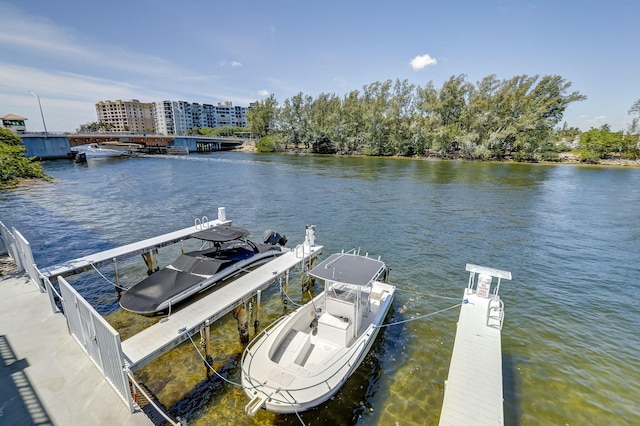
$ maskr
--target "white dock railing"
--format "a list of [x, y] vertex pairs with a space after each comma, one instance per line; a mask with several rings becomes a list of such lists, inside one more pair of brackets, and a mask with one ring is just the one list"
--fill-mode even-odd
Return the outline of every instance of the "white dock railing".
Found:
[[40, 276], [35, 265], [30, 244], [27, 240], [18, 230], [13, 227], [11, 231], [0, 221], [0, 233], [2, 240], [2, 244], [0, 244], [0, 253], [6, 251], [16, 264], [18, 271], [25, 271], [33, 283], [38, 286], [41, 292], [45, 292], [40, 283]]
[[125, 364], [119, 334], [64, 278], [59, 277], [58, 281], [62, 295], [63, 308], [70, 332], [115, 390], [132, 412], [134, 411], [131, 392], [125, 370]]

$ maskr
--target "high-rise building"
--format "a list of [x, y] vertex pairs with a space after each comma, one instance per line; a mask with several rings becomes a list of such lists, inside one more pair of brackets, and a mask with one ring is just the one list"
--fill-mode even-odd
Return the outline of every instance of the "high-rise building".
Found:
[[[233, 106], [230, 101], [220, 103], [216, 106], [209, 104], [190, 103], [185, 101], [177, 101], [165, 100], [145, 104], [135, 100], [124, 102], [120, 100], [113, 102], [107, 100], [96, 104], [96, 109], [98, 113], [98, 120], [113, 125], [113, 131], [152, 132], [165, 135], [184, 135], [192, 133], [197, 129], [220, 127], [224, 126], [247, 127], [246, 113], [252, 106], [247, 107]], [[131, 118], [139, 118], [142, 114], [144, 118], [144, 126], [131, 121]]]
[[128, 101], [117, 100], [113, 102], [109, 100], [98, 102], [96, 106], [98, 121], [108, 124], [112, 126], [112, 131], [124, 132], [128, 131], [137, 133], [152, 132], [154, 127], [151, 111], [151, 103], [141, 103], [138, 99], [133, 99]]

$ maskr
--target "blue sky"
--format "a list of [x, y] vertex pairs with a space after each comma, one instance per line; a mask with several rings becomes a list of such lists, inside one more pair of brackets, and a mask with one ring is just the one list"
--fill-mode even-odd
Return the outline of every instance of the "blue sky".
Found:
[[501, 80], [518, 75], [559, 75], [572, 84], [571, 89], [587, 96], [587, 100], [570, 105], [562, 121], [585, 130], [608, 123], [614, 131], [626, 129], [632, 118], [627, 112], [640, 95], [640, 2], [634, 0], [591, 1], [555, 0], [347, 1], [218, 1], [112, 0], [108, 1], [28, 0], [0, 2], [0, 115], [11, 113], [27, 117], [28, 130], [43, 131], [37, 100], [29, 91], [39, 94], [48, 131], [73, 131], [81, 124], [96, 120], [95, 103], [102, 100], [135, 99], [145, 102], [169, 99], [212, 104], [227, 100], [244, 107], [273, 93], [280, 103], [300, 92], [315, 97], [321, 93], [333, 93], [341, 97], [372, 82], [401, 79], [422, 86], [432, 81], [437, 88], [450, 77], [464, 74], [472, 84], [493, 73]]

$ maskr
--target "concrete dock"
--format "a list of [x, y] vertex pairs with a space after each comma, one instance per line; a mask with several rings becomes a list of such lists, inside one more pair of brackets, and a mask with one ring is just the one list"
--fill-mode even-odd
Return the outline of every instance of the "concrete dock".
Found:
[[[0, 424], [13, 425], [147, 425], [153, 424], [142, 411], [130, 412], [111, 386], [69, 332], [65, 318], [61, 313], [53, 313], [46, 294], [41, 293], [25, 274], [0, 269], [0, 353], [3, 362], [0, 367]], [[8, 256], [0, 256], [4, 266], [8, 264]]]

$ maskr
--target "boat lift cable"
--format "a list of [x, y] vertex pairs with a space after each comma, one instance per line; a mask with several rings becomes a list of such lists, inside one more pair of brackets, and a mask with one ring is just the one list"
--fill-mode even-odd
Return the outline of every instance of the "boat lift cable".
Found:
[[125, 291], [129, 290], [129, 288], [123, 287], [116, 284], [111, 281], [104, 275], [99, 271], [93, 263], [91, 263], [90, 266], [105, 280], [112, 285], [117, 288]]
[[202, 354], [200, 350], [197, 346], [189, 332], [186, 333], [197, 352], [204, 362], [207, 367], [217, 376], [224, 381], [232, 385], [238, 386], [242, 387], [242, 385], [236, 382], [234, 382], [226, 378], [221, 375], [212, 367], [208, 361]]
[[444, 309], [427, 314], [412, 318], [392, 323], [384, 324], [376, 326], [373, 327], [377, 328], [380, 328], [392, 326], [401, 324], [417, 320], [426, 318], [443, 312], [453, 309], [462, 305], [462, 303], [459, 303]]

